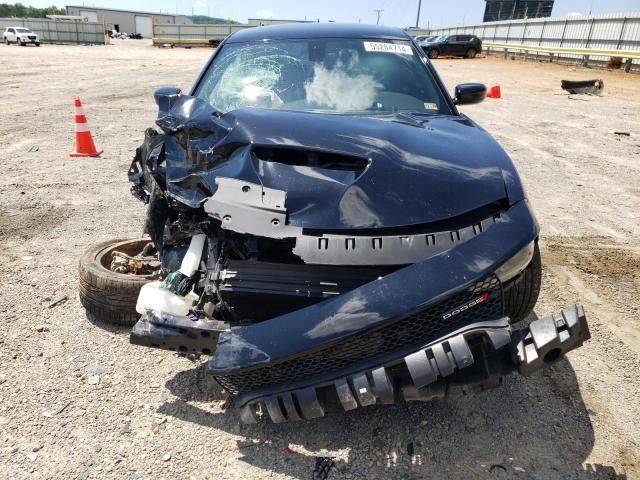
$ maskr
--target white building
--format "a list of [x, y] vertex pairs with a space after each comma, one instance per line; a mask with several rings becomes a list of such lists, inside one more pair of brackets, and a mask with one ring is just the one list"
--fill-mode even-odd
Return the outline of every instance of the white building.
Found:
[[126, 33], [136, 33], [141, 35], [145, 38], [153, 38], [153, 24], [175, 24], [179, 25], [194, 24], [189, 17], [182, 15], [174, 15], [139, 11], [121, 10], [84, 6], [66, 6], [67, 15], [74, 16], [79, 16], [88, 22], [104, 22], [107, 28]]

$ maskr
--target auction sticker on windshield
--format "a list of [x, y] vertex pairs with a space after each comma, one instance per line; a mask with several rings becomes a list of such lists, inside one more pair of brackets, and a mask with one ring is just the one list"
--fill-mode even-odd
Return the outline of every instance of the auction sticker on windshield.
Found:
[[414, 53], [409, 45], [379, 42], [366, 42], [365, 40], [364, 45], [365, 51], [370, 52], [399, 53], [397, 54], [411, 55]]

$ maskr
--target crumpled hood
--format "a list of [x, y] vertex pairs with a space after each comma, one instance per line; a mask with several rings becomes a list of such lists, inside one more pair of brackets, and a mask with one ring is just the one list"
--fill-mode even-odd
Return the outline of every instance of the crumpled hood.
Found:
[[215, 177], [231, 177], [285, 192], [289, 224], [312, 229], [339, 229], [392, 227], [429, 223], [457, 216], [506, 198], [505, 181], [520, 186], [510, 160], [489, 134], [465, 117], [449, 116], [431, 116], [420, 126], [392, 116], [381, 118], [283, 111], [252, 108], [239, 109], [220, 116], [205, 102], [197, 98], [179, 95], [168, 105], [161, 105], [157, 124], [168, 134], [164, 142], [167, 192], [190, 207], [199, 205], [216, 190]]

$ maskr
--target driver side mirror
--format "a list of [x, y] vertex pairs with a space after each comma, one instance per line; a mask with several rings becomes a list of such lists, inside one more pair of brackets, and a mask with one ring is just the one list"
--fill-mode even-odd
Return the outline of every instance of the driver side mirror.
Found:
[[485, 99], [487, 90], [486, 86], [484, 84], [476, 83], [463, 83], [465, 84], [460, 84], [455, 87], [455, 92], [454, 103], [457, 105], [467, 105], [480, 103]]
[[154, 93], [154, 98], [161, 112], [167, 112], [171, 109], [175, 102], [182, 93], [180, 88], [174, 87], [159, 87]]

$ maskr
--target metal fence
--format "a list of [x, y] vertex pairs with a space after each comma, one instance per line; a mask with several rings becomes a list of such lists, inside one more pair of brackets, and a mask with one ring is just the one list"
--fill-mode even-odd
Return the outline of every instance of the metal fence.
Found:
[[47, 19], [29, 19], [7, 18], [0, 18], [0, 28], [4, 31], [6, 27], [24, 27], [30, 29], [39, 35], [41, 42], [46, 43], [96, 44], [105, 44], [104, 29], [102, 23], [56, 21]]
[[[637, 13], [538, 18], [532, 19], [490, 22], [473, 25], [432, 29], [431, 34], [436, 35], [459, 34], [473, 34], [485, 41], [499, 43], [536, 45], [545, 47], [609, 49], [640, 51], [640, 12]], [[574, 60], [582, 56], [564, 54], [558, 59]], [[593, 56], [590, 60], [605, 61], [609, 58]], [[634, 60], [635, 66], [640, 65], [640, 60]]]
[[153, 38], [170, 38], [180, 40], [188, 39], [210, 40], [208, 39], [220, 40], [232, 33], [251, 27], [246, 25], [224, 24], [202, 24], [184, 25], [162, 24], [153, 24]]

